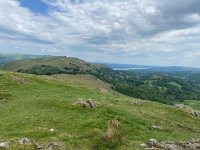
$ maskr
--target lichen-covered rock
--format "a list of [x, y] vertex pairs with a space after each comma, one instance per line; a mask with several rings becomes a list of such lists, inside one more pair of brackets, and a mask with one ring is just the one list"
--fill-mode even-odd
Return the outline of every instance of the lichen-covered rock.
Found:
[[80, 105], [85, 107], [88, 108], [94, 109], [96, 106], [96, 104], [94, 103], [95, 102], [90, 99], [86, 100], [79, 100], [75, 102], [76, 105]]
[[189, 107], [184, 105], [185, 104], [177, 104], [176, 103], [175, 108], [180, 109], [186, 112], [195, 117], [200, 117], [200, 112]]
[[139, 146], [143, 147], [147, 147], [147, 145], [143, 143]]
[[153, 125], [152, 127], [153, 129], [162, 130], [163, 128], [162, 127]]
[[45, 148], [41, 145], [37, 143], [32, 144], [34, 145], [35, 150], [45, 150]]
[[194, 116], [199, 117], [200, 117], [200, 112], [198, 111], [194, 111], [193, 114]]
[[150, 149], [163, 150], [200, 150], [200, 140], [195, 140], [187, 142], [173, 142], [175, 141], [165, 142], [159, 143], [158, 141], [154, 139], [151, 139], [146, 143], [147, 147], [146, 149]]
[[150, 139], [146, 144], [148, 148], [164, 148], [164, 145], [160, 143], [155, 139]]
[[144, 101], [142, 100], [130, 100], [130, 104], [135, 105], [140, 105], [144, 103]]
[[32, 144], [31, 140], [27, 138], [22, 138], [18, 140], [18, 143], [21, 145], [25, 145]]
[[175, 106], [178, 110], [179, 109], [187, 108], [188, 107], [183, 104], [175, 104]]
[[0, 148], [9, 149], [10, 145], [10, 142], [1, 142], [0, 144]]
[[65, 145], [59, 142], [55, 142], [53, 143], [49, 143], [46, 148], [45, 150], [51, 150], [58, 149], [65, 150]]

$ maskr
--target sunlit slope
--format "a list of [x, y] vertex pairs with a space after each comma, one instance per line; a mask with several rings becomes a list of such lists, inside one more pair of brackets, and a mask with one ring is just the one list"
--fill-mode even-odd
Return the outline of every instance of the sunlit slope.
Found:
[[[105, 133], [109, 122], [114, 119], [117, 119], [120, 123], [123, 129], [123, 141], [120, 146], [130, 150], [141, 149], [140, 144], [146, 142], [149, 138], [154, 138], [160, 141], [173, 140], [178, 141], [183, 140], [187, 140], [196, 138], [200, 138], [200, 119], [192, 116], [181, 110], [178, 110], [170, 106], [157, 103], [137, 100], [117, 93], [111, 90], [110, 86], [91, 76], [83, 75], [65, 75], [43, 76], [38, 76], [0, 71], [0, 76], [0, 133], [0, 140], [13, 139], [23, 137], [27, 137], [40, 142], [44, 142], [59, 141], [66, 144], [69, 149], [91, 149], [103, 141], [100, 137]], [[79, 99], [91, 99], [98, 105], [93, 109], [88, 109], [84, 107], [76, 105], [75, 102]], [[161, 127], [162, 130], [152, 128], [153, 125]], [[51, 128], [55, 130], [53, 133], [49, 131]]]

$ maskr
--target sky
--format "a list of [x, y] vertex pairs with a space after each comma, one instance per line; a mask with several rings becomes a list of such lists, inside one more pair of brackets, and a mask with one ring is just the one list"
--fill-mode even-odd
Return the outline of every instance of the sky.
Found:
[[200, 67], [200, 0], [0, 0], [0, 52], [9, 53], [17, 53], [47, 55], [62, 55], [80, 58], [92, 62], [104, 62], [128, 64], [154, 65], [169, 66], [185, 66]]

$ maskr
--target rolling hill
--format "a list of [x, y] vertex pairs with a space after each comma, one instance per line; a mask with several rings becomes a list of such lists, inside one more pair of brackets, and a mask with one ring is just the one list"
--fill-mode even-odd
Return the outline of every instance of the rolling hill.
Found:
[[53, 57], [41, 58], [36, 59], [26, 60], [16, 61], [8, 63], [3, 66], [4, 69], [17, 72], [29, 73], [32, 74], [43, 75], [48, 74], [48, 75], [52, 74], [71, 73], [75, 74], [79, 73], [83, 73], [94, 72], [99, 69], [104, 68], [106, 68], [106, 66], [98, 64], [90, 63], [84, 61], [80, 59], [76, 58], [68, 57], [57, 56]]
[[[145, 149], [139, 146], [151, 138], [154, 138], [160, 141], [179, 141], [200, 138], [200, 119], [192, 115], [184, 110], [175, 108], [175, 107], [154, 102], [144, 101], [119, 94], [111, 89], [111, 85], [106, 84], [94, 77], [89, 75], [66, 75], [38, 76], [4, 71], [0, 71], [0, 133], [0, 141], [8, 141], [11, 139], [17, 139], [26, 137], [35, 141], [41, 144], [46, 144], [51, 142], [58, 141], [65, 144], [68, 149], [77, 149], [82, 150], [95, 149], [109, 149], [118, 150], [122, 149], [133, 150]], [[26, 149], [35, 150], [31, 145], [12, 145], [11, 149], [16, 150]], [[97, 105], [93, 109], [85, 107], [80, 102], [89, 99]]]

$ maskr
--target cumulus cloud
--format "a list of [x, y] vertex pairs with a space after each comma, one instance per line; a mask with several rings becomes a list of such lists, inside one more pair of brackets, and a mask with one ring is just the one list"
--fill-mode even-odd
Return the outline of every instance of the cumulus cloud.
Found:
[[[19, 1], [15, 0], [0, 0], [0, 50], [6, 52], [6, 51], [13, 52], [38, 53], [61, 55], [67, 55], [81, 57], [90, 61], [111, 61], [124, 63], [157, 64], [170, 65], [177, 64], [175, 65], [200, 66], [197, 61], [199, 46], [198, 42], [200, 38], [200, 1], [198, 0], [148, 0], [59, 0], [40, 0], [48, 5], [49, 9], [47, 14], [39, 14], [32, 12], [30, 8], [22, 7]], [[196, 61], [185, 61], [191, 59]]]

